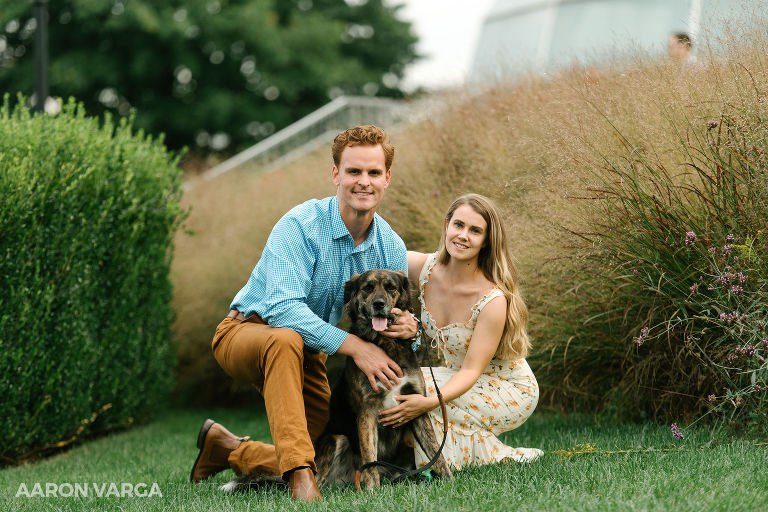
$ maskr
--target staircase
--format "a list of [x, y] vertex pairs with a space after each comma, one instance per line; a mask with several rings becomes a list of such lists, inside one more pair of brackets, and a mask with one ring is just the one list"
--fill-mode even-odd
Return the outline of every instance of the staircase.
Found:
[[[336, 134], [344, 129], [361, 124], [375, 124], [390, 131], [393, 126], [402, 122], [415, 122], [423, 117], [423, 108], [418, 108], [403, 101], [374, 97], [340, 96], [317, 110], [245, 150], [204, 172], [196, 183], [208, 181], [245, 164], [257, 166], [260, 172], [295, 159], [322, 145], [329, 146]], [[189, 188], [193, 182], [187, 182], [184, 188]]]

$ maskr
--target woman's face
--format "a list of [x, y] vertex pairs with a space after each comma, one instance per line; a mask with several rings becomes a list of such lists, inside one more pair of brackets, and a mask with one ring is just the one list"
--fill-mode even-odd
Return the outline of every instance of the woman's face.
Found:
[[459, 260], [470, 260], [478, 257], [480, 251], [485, 245], [487, 234], [487, 224], [483, 217], [468, 205], [461, 205], [454, 212], [452, 216], [446, 223], [446, 238], [445, 243], [446, 249], [450, 256]]

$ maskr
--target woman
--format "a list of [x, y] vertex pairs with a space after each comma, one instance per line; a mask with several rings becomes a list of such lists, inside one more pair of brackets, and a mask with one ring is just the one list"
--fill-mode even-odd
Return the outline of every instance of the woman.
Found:
[[[528, 311], [519, 294], [516, 269], [508, 250], [505, 231], [497, 207], [487, 198], [476, 193], [458, 197], [448, 209], [438, 252], [430, 255], [408, 251], [409, 278], [419, 284], [423, 326], [433, 346], [440, 346], [447, 366], [433, 369], [447, 406], [448, 416], [448, 434], [443, 453], [448, 463], [458, 469], [466, 465], [511, 460], [527, 463], [544, 453], [539, 449], [513, 448], [502, 443], [496, 435], [518, 427], [531, 415], [538, 401], [538, 385], [525, 359], [530, 345], [526, 328]], [[401, 404], [381, 412], [382, 425], [397, 426], [427, 412], [439, 442], [443, 436], [443, 419], [429, 369], [422, 368], [429, 396], [415, 394], [396, 396]], [[416, 447], [416, 466], [427, 462], [432, 454], [426, 454]]]

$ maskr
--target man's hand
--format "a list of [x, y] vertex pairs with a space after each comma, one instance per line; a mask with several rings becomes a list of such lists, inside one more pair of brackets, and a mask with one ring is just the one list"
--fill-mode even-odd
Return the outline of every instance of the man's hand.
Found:
[[418, 334], [419, 326], [417, 321], [413, 315], [408, 311], [403, 311], [397, 308], [392, 308], [391, 313], [398, 316], [397, 321], [391, 324], [386, 330], [382, 331], [382, 334], [392, 338], [407, 339], [414, 339]]
[[383, 350], [374, 344], [367, 342], [350, 333], [336, 352], [350, 356], [358, 367], [367, 377], [374, 391], [378, 393], [379, 389], [377, 382], [377, 378], [387, 389], [392, 389], [394, 384], [399, 384], [399, 379], [403, 374], [401, 369], [397, 363], [387, 356]]

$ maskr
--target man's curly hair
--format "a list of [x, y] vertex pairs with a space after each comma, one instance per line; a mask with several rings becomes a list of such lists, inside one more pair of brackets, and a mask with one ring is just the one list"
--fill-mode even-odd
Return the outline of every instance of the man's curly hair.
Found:
[[390, 169], [394, 155], [394, 148], [389, 142], [386, 133], [379, 127], [372, 125], [367, 125], [350, 128], [340, 133], [335, 137], [332, 148], [332, 155], [334, 163], [338, 169], [340, 164], [341, 154], [346, 147], [359, 146], [366, 146], [381, 145], [384, 152], [386, 170]]

